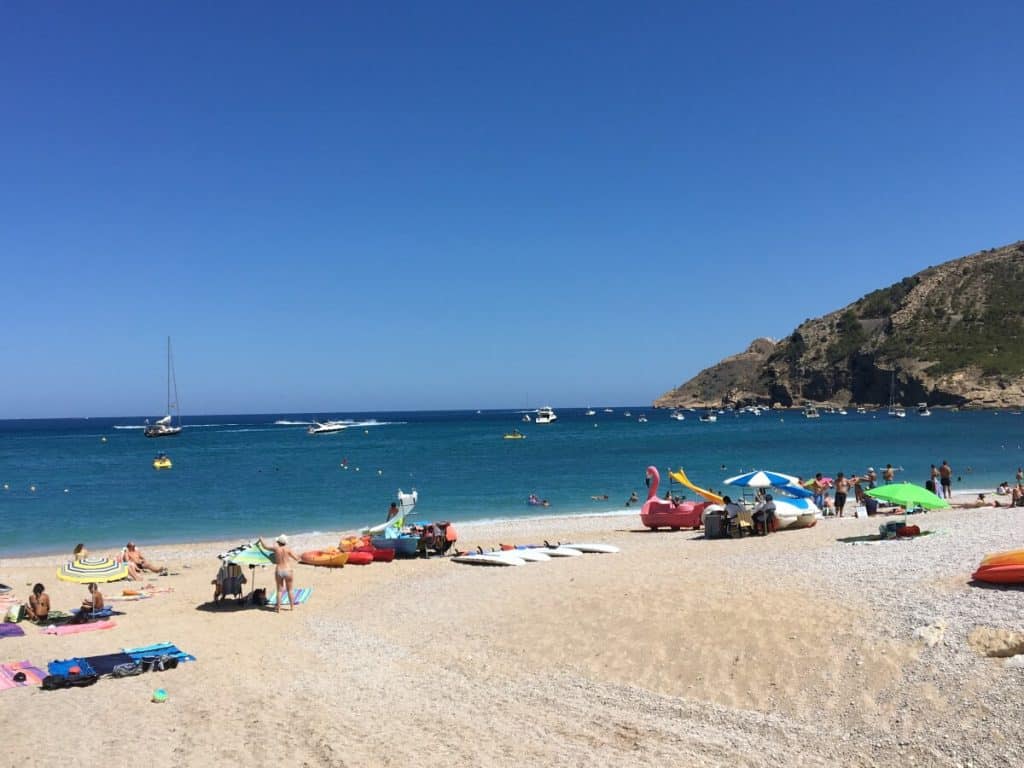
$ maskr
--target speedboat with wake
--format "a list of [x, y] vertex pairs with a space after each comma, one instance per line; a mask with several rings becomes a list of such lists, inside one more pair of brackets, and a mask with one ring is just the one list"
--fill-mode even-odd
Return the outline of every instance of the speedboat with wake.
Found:
[[330, 421], [320, 422], [314, 421], [307, 430], [308, 435], [328, 434], [342, 431], [351, 425], [345, 422], [336, 420], [328, 420]]

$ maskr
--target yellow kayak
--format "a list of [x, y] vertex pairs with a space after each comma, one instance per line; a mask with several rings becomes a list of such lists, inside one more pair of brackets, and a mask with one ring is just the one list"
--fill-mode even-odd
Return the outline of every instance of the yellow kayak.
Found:
[[526, 435], [516, 432], [508, 433], [504, 434], [503, 439], [509, 440], [520, 439], [525, 439]]

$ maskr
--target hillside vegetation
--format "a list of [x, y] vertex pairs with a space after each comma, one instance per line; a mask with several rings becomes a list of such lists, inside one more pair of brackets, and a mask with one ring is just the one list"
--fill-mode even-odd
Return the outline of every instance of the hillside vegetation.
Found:
[[930, 267], [823, 317], [805, 321], [779, 343], [760, 338], [745, 352], [722, 361], [654, 401], [657, 407], [698, 406], [715, 403], [778, 403], [786, 406], [808, 402], [877, 405], [887, 403], [894, 374], [897, 400], [905, 405], [923, 401], [931, 404], [985, 407], [1017, 407], [1024, 402], [1024, 241]]

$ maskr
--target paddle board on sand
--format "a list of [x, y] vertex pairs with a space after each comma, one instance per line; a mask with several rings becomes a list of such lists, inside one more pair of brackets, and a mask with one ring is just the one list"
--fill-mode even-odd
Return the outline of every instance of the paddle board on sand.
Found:
[[513, 556], [531, 562], [541, 562], [550, 560], [551, 556], [539, 550], [533, 549], [516, 549], [500, 553], [504, 556]]
[[540, 548], [533, 550], [553, 557], [577, 557], [582, 556], [583, 553], [577, 549], [564, 546], [560, 546], [556, 547], [552, 547]]
[[473, 565], [514, 566], [525, 565], [527, 561], [519, 557], [500, 554], [472, 554], [456, 556], [450, 559], [454, 562]]
[[617, 553], [621, 550], [616, 546], [608, 544], [596, 543], [571, 543], [564, 546], [586, 553]]

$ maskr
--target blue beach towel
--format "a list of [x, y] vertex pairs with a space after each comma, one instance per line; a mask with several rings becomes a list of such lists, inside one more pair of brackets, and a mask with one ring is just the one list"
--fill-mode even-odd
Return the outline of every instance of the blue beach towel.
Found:
[[151, 645], [134, 648], [124, 648], [123, 652], [131, 656], [134, 661], [141, 662], [143, 657], [158, 656], [174, 656], [179, 662], [196, 661], [195, 656], [182, 651], [175, 645], [171, 643], [159, 643]]
[[86, 658], [77, 657], [65, 660], [55, 660], [48, 663], [47, 668], [50, 675], [64, 678], [68, 677], [70, 669], [75, 666], [79, 667], [80, 671], [79, 675], [83, 677], [96, 675], [97, 674]]
[[[306, 587], [293, 590], [295, 597], [295, 604], [300, 605], [307, 601], [311, 595], [312, 591], [312, 587]], [[273, 592], [268, 598], [267, 606], [277, 606], [277, 592]], [[287, 591], [283, 593], [283, 599], [282, 606], [288, 605], [289, 601]]]

